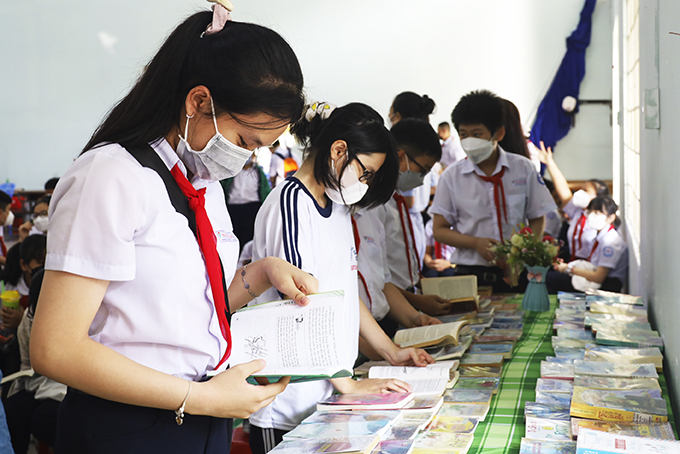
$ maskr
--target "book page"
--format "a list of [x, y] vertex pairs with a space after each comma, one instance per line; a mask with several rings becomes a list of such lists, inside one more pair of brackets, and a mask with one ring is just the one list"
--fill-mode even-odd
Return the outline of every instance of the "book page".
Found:
[[402, 347], [404, 347], [427, 341], [432, 341], [441, 339], [448, 335], [453, 337], [457, 344], [458, 333], [461, 327], [469, 323], [467, 320], [436, 325], [431, 325], [407, 329], [401, 330], [397, 332], [394, 338], [394, 342]]
[[431, 364], [425, 367], [376, 366], [370, 368], [369, 373], [369, 378], [395, 378], [403, 381], [411, 385], [413, 394], [418, 395], [441, 394], [444, 390], [450, 378], [450, 369], [456, 365], [457, 361], [446, 361], [435, 364]]
[[351, 370], [352, 364], [348, 359], [345, 323], [344, 292], [331, 292], [309, 296], [311, 303], [303, 308], [292, 302], [266, 304], [250, 307], [235, 313], [232, 317], [231, 328], [233, 348], [230, 360], [231, 365], [241, 364], [256, 359], [263, 359], [267, 361], [266, 367], [255, 375], [303, 375], [330, 374], [342, 369]]
[[459, 276], [432, 278], [425, 278], [421, 279], [423, 295], [434, 294], [446, 299], [452, 300], [466, 298], [473, 298], [477, 296], [477, 278], [473, 275], [468, 276]]

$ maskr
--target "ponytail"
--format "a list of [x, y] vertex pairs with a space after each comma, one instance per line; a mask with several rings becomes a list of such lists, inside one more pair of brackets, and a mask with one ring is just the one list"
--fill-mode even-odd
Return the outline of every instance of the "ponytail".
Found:
[[411, 118], [421, 119], [427, 121], [430, 114], [432, 114], [436, 106], [434, 101], [426, 95], [420, 96], [413, 92], [403, 92], [395, 97], [392, 106], [393, 113], [399, 113], [402, 119]]

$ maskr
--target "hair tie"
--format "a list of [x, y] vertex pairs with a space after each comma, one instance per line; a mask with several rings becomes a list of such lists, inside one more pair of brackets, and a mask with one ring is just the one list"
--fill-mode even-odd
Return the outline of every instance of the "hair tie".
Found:
[[230, 11], [234, 10], [233, 4], [228, 0], [207, 0], [215, 5], [212, 6], [213, 14], [212, 22], [201, 35], [201, 39], [205, 35], [211, 35], [217, 33], [223, 29], [227, 21], [231, 20]]
[[333, 104], [325, 102], [312, 102], [308, 107], [305, 114], [305, 119], [310, 122], [318, 115], [322, 120], [326, 120], [330, 116], [337, 106]]

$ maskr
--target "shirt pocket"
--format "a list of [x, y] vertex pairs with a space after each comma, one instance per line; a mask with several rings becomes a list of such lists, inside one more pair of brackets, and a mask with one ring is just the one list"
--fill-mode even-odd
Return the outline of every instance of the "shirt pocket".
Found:
[[526, 194], [515, 194], [513, 195], [507, 195], [506, 198], [508, 214], [508, 224], [514, 229], [518, 231], [519, 229], [517, 226], [522, 223], [527, 224], [527, 219], [525, 218], [526, 200]]

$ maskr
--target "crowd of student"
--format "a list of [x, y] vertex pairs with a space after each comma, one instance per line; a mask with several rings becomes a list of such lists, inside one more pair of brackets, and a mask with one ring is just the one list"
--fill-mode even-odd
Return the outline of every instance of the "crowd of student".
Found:
[[[315, 408], [315, 403], [333, 393], [369, 393], [410, 390], [401, 380], [354, 380], [347, 378], [287, 385], [287, 380], [260, 386], [247, 385], [244, 378], [263, 367], [260, 360], [226, 369], [231, 346], [228, 314], [247, 304], [289, 298], [304, 306], [310, 293], [342, 289], [345, 293], [347, 335], [357, 356], [402, 365], [426, 365], [433, 360], [423, 349], [400, 348], [390, 340], [397, 328], [441, 323], [433, 317], [450, 311], [449, 301], [419, 292], [420, 277], [476, 274], [479, 285], [491, 286], [495, 292], [521, 292], [526, 284], [525, 272], [518, 287], [511, 287], [489, 248], [525, 224], [540, 238], [545, 232], [564, 239], [563, 259], [546, 278], [552, 292], [587, 286], [619, 291], [626, 281], [627, 249], [618, 230], [617, 207], [603, 182], [593, 179], [574, 195], [549, 150], [528, 145], [516, 106], [486, 90], [474, 91], [462, 97], [451, 114], [452, 126], [442, 122], [436, 132], [427, 119], [436, 106], [432, 99], [407, 91], [396, 96], [389, 110], [390, 129], [374, 109], [358, 102], [338, 107], [326, 102], [304, 103], [302, 73], [293, 51], [281, 37], [265, 27], [231, 21], [219, 5], [214, 11], [193, 14], [170, 35], [132, 90], [109, 114], [57, 186], [52, 198], [38, 200], [32, 221], [20, 227], [20, 241], [2, 255], [4, 288], [18, 290], [25, 299], [19, 312], [1, 311], [6, 347], [17, 337], [14, 369], [32, 367], [41, 375], [15, 381], [4, 403], [15, 452], [25, 452], [30, 434], [64, 452], [228, 452], [232, 417], [250, 418], [252, 453], [266, 453]], [[253, 161], [252, 152], [273, 142], [292, 124], [290, 131], [304, 150], [302, 162], [287, 147], [274, 145], [269, 176]], [[11, 225], [10, 198], [0, 192], [0, 224]], [[539, 173], [547, 168], [553, 191]], [[49, 241], [45, 240], [49, 207]], [[207, 372], [221, 372], [208, 380]]]

